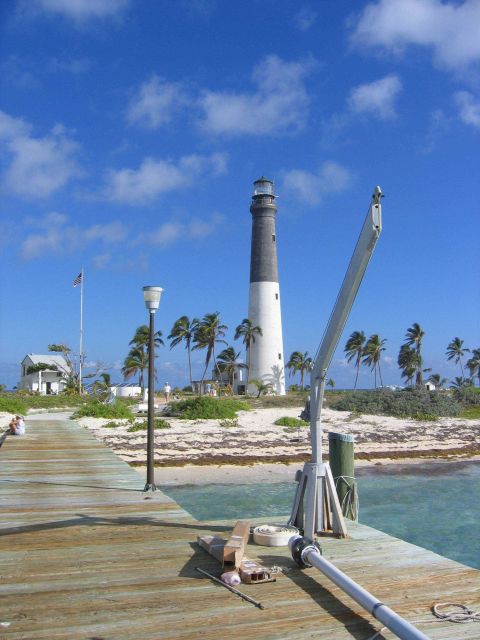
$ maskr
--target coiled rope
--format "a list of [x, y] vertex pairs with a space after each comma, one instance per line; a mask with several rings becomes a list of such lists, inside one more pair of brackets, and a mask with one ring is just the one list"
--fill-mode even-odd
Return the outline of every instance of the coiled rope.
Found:
[[[466, 605], [456, 603], [446, 602], [444, 603], [438, 603], [432, 606], [431, 610], [434, 616], [441, 621], [456, 623], [463, 623], [480, 622], [480, 612], [475, 611]], [[373, 635], [366, 640], [375, 640], [388, 628], [384, 626]], [[431, 623], [437, 621], [429, 619], [430, 620], [419, 620], [412, 623], [414, 624]], [[452, 607], [452, 609], [447, 611], [440, 611], [447, 607]]]
[[[480, 612], [476, 612], [466, 605], [455, 603], [448, 602], [444, 603], [437, 603], [432, 608], [432, 613], [441, 620], [457, 623], [461, 623], [480, 622]], [[441, 610], [447, 607], [452, 607], [452, 610], [442, 611]]]

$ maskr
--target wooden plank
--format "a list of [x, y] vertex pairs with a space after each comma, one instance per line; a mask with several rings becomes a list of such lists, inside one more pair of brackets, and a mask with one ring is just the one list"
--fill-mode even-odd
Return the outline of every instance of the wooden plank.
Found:
[[[196, 565], [216, 575], [221, 571], [219, 564], [195, 543], [198, 535], [229, 536], [233, 522], [198, 522], [160, 491], [152, 497], [143, 495], [144, 478], [75, 423], [45, 418], [27, 422], [27, 437], [7, 439], [0, 451], [0, 565], [2, 577], [0, 584], [1, 615], [0, 637], [11, 639], [128, 639], [159, 638], [216, 640], [230, 635], [247, 639], [301, 640], [311, 638], [367, 640], [382, 626], [315, 569], [301, 570], [294, 565], [286, 548], [247, 546], [247, 556], [269, 568], [276, 564], [289, 570], [274, 583], [241, 586], [243, 591], [266, 605], [262, 612], [195, 572]], [[411, 622], [421, 621], [418, 625], [432, 640], [480, 639], [480, 624], [457, 625], [435, 621], [429, 610], [434, 602], [453, 601], [467, 603], [480, 610], [480, 572], [364, 526], [348, 523], [350, 538], [321, 540], [325, 555], [338, 567]], [[394, 637], [386, 631], [383, 638]]]

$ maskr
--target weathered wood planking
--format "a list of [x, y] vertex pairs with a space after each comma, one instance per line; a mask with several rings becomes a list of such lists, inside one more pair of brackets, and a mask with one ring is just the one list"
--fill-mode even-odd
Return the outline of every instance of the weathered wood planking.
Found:
[[[129, 639], [156, 638], [217, 640], [232, 636], [248, 639], [302, 640], [308, 638], [367, 640], [382, 626], [315, 569], [301, 571], [292, 563], [287, 550], [248, 546], [248, 556], [270, 566], [276, 564], [291, 570], [276, 582], [259, 585], [241, 585], [241, 589], [266, 605], [262, 612], [197, 573], [195, 566], [217, 574], [220, 566], [193, 542], [200, 533], [225, 535], [232, 528], [232, 522], [199, 523], [160, 491], [150, 500], [142, 493], [143, 479], [115, 454], [74, 423], [46, 418], [27, 421], [28, 430], [26, 438], [8, 438], [0, 451], [0, 572], [0, 621], [11, 625], [0, 629], [0, 639]], [[340, 568], [400, 614], [418, 625], [432, 639], [480, 638], [480, 623], [457, 625], [434, 621], [429, 609], [434, 602], [455, 601], [469, 604], [480, 610], [480, 572], [464, 566], [364, 526], [349, 524], [350, 538], [343, 540], [324, 539], [324, 554]], [[379, 638], [393, 638], [387, 630]]]

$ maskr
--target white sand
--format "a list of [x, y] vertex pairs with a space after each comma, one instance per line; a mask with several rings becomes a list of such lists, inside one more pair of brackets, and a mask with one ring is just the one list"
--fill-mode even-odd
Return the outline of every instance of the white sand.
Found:
[[[156, 463], [165, 465], [206, 464], [226, 463], [245, 464], [256, 462], [286, 462], [299, 461], [307, 457], [310, 452], [310, 434], [308, 428], [292, 429], [275, 425], [274, 421], [281, 416], [298, 417], [300, 408], [259, 409], [238, 412], [238, 426], [222, 426], [218, 420], [200, 420], [194, 421], [165, 418], [171, 425], [170, 429], [155, 430]], [[420, 422], [412, 420], [370, 415], [354, 416], [350, 413], [325, 409], [322, 413], [324, 429], [324, 450], [328, 450], [327, 431], [351, 434], [356, 438], [355, 450], [357, 457], [377, 459], [394, 457], [409, 458], [430, 452], [430, 456], [460, 453], [473, 455], [480, 445], [480, 420], [442, 418], [435, 422]], [[146, 431], [128, 433], [128, 423], [112, 429], [103, 428], [106, 420], [91, 418], [82, 418], [79, 422], [129, 462], [145, 463]]]

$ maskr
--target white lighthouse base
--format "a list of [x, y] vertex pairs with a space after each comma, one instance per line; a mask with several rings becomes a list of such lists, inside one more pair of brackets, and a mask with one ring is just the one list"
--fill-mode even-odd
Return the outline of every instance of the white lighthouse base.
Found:
[[[285, 395], [285, 378], [280, 296], [279, 286], [278, 282], [252, 282], [250, 286], [248, 317], [255, 326], [259, 326], [262, 330], [263, 336], [255, 336], [255, 342], [251, 344], [249, 358], [250, 367], [249, 380], [258, 379], [266, 384], [270, 384], [274, 393], [278, 395]], [[248, 392], [254, 394], [257, 390], [255, 385], [248, 384]]]

